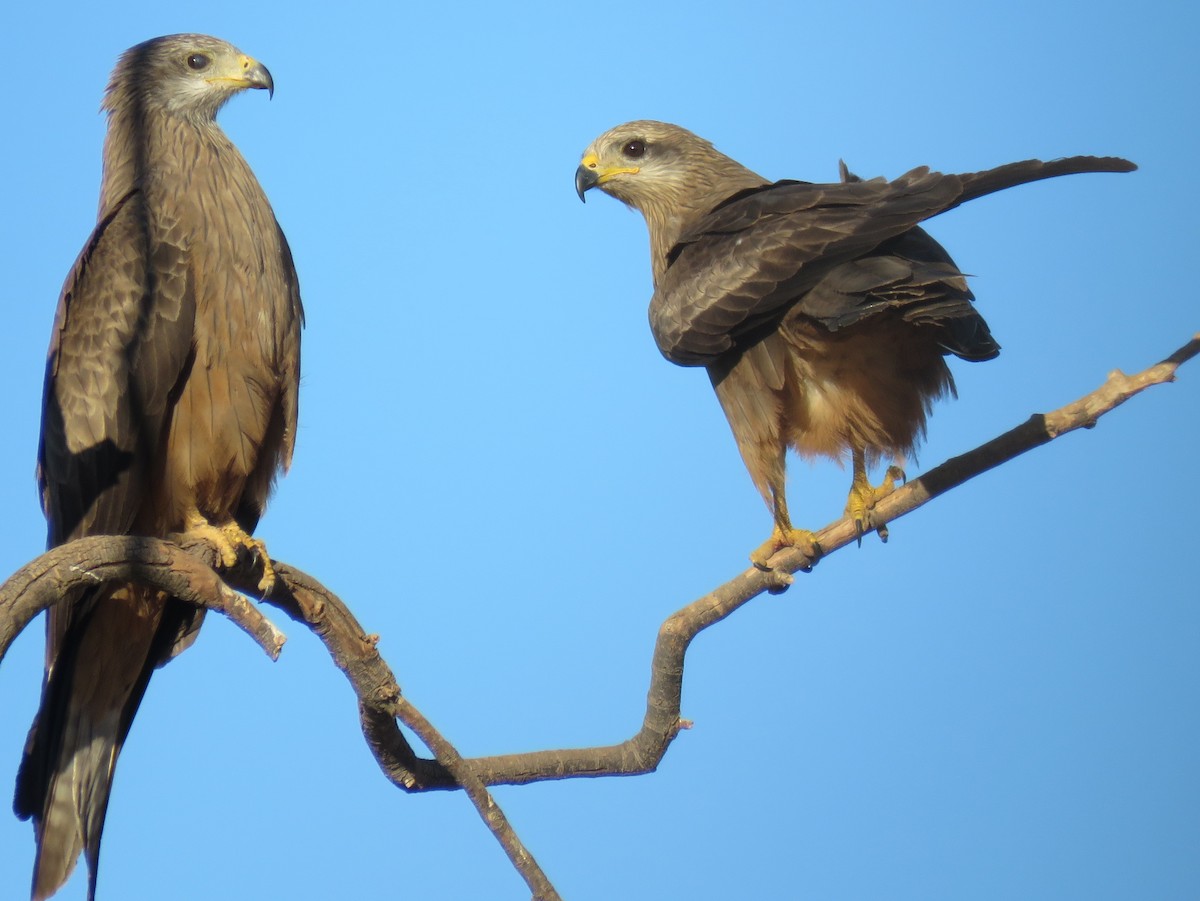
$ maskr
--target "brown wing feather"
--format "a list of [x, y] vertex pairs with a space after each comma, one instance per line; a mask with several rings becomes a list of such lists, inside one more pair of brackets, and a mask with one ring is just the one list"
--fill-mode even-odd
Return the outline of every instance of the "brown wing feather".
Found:
[[69, 276], [59, 302], [47, 366], [38, 472], [50, 547], [88, 534], [121, 534], [129, 531], [144, 499], [145, 488], [167, 418], [169, 398], [186, 366], [195, 311], [184, 249], [158, 240], [151, 254], [143, 194], [134, 191], [96, 229]]
[[[84, 535], [128, 533], [138, 515], [169, 414], [170, 397], [188, 362], [194, 309], [183, 249], [168, 242], [150, 242], [143, 195], [135, 190], [98, 225], [70, 273], [61, 293], [47, 365], [38, 473], [50, 547]], [[52, 608], [47, 619], [47, 670], [39, 716], [31, 730], [17, 783], [14, 808], [20, 817], [39, 816], [39, 852], [34, 894], [45, 895], [66, 879], [85, 844], [93, 872], [111, 779], [111, 763], [120, 749], [154, 663], [163, 658], [149, 647], [168, 641], [159, 635], [178, 632], [191, 613], [147, 602], [137, 590], [108, 586]], [[59, 788], [60, 754], [74, 747], [78, 785]], [[81, 821], [74, 816], [74, 791], [91, 799]]]
[[984, 361], [998, 356], [1000, 348], [975, 306], [965, 278], [941, 246], [921, 228], [914, 228], [884, 243], [867, 255], [839, 264], [817, 282], [791, 312], [805, 316], [835, 332], [887, 311], [896, 312], [902, 321], [918, 326], [946, 352], [971, 361]]
[[298, 393], [300, 377], [300, 332], [304, 324], [304, 312], [300, 293], [299, 280], [290, 246], [281, 227], [275, 222], [288, 301], [295, 327], [286, 331], [280, 350], [284, 371], [288, 374], [284, 380], [284, 393], [280, 405], [283, 412], [283, 440], [280, 464], [285, 472], [290, 466], [294, 450], [298, 420]]
[[874, 181], [835, 185], [783, 184], [717, 208], [685, 235], [672, 263], [657, 286], [651, 305], [651, 325], [661, 351], [672, 361], [686, 365], [706, 365], [764, 327], [772, 326], [811, 286], [836, 265], [868, 251], [949, 205], [960, 193], [956, 179], [916, 169], [892, 183]]
[[[920, 167], [889, 183], [879, 179], [830, 185], [781, 183], [725, 201], [693, 225], [667, 257], [671, 262], [657, 286], [650, 308], [651, 326], [660, 349], [667, 358], [683, 365], [708, 365], [738, 345], [758, 339], [798, 303], [804, 312], [805, 295], [836, 267], [869, 253], [933, 216], [979, 196], [1030, 181], [1079, 172], [1131, 170], [1132, 164], [1116, 158], [1075, 157], [1046, 163], [1035, 159], [966, 175], [943, 175]], [[827, 320], [829, 309], [813, 312], [814, 319]], [[918, 281], [933, 274], [926, 266]], [[848, 314], [840, 309], [832, 318], [836, 320]]]

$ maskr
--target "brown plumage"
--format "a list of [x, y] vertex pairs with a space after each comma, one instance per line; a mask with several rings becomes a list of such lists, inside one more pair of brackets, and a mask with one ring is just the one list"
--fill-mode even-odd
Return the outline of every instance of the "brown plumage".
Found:
[[923, 434], [932, 402], [955, 391], [945, 354], [973, 361], [992, 359], [999, 351], [960, 271], [942, 247], [916, 224], [969, 200], [1022, 183], [1078, 172], [1128, 172], [1137, 167], [1122, 159], [1085, 157], [1015, 163], [978, 173], [952, 176], [917, 168], [893, 181], [857, 179], [844, 170], [841, 184], [772, 183], [714, 149], [710, 143], [675, 125], [639, 120], [609, 130], [589, 146], [575, 175], [578, 194], [595, 186], [643, 213], [649, 230], [654, 291], [650, 306], [650, 325], [661, 352], [674, 363], [706, 367], [752, 479], [774, 515], [773, 536], [750, 556], [762, 567], [777, 549], [812, 538], [791, 525], [785, 494], [785, 453], [789, 446], [802, 454], [851, 459], [854, 475], [847, 511], [863, 530], [869, 523], [869, 507], [891, 485], [892, 469], [882, 489], [871, 488], [866, 469], [876, 461], [909, 454]]
[[[264, 592], [273, 578], [262, 545], [249, 537], [265, 507], [276, 473], [290, 463], [296, 430], [301, 306], [293, 259], [266, 197], [245, 160], [215, 122], [217, 111], [231, 96], [247, 88], [274, 89], [268, 70], [224, 41], [201, 35], [172, 35], [141, 43], [120, 57], [103, 102], [108, 118], [98, 223], [67, 278], [56, 315], [47, 366], [38, 471], [50, 547], [85, 535], [200, 533], [217, 541], [228, 564], [243, 546], [264, 556]], [[58, 604], [48, 618], [44, 692], [18, 777], [14, 808], [19, 817], [33, 817], [37, 847], [32, 896], [46, 899], [68, 879], [82, 850], [89, 864], [89, 899], [94, 893], [100, 841], [115, 763], [152, 671], [193, 641], [202, 616], [176, 599], [132, 585], [109, 584]]]

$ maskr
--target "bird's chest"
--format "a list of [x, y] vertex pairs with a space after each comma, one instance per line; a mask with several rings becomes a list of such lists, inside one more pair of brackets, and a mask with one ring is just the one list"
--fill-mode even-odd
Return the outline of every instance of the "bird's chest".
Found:
[[267, 373], [282, 377], [282, 363], [277, 354], [289, 332], [296, 327], [289, 286], [290, 273], [285, 272], [279, 232], [270, 208], [257, 183], [212, 185], [198, 184], [180, 201], [176, 216], [187, 258], [194, 309], [193, 342], [196, 366], [223, 370], [233, 377], [238, 373], [252, 373], [258, 379]]
[[159, 204], [158, 235], [184, 251], [193, 318], [190, 361], [179, 384], [168, 436], [164, 483], [173, 486], [170, 509], [161, 514], [163, 521], [175, 522], [192, 506], [209, 515], [225, 515], [239, 503], [247, 481], [259, 472], [273, 473], [279, 460], [281, 401], [294, 387], [294, 361], [298, 340], [298, 310], [292, 308], [291, 274], [274, 215], [254, 180], [204, 179], [201, 172], [173, 202]]

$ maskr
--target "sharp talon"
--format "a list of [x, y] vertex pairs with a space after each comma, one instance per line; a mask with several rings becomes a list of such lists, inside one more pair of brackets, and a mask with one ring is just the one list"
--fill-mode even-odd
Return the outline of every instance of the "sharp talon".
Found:
[[886, 543], [888, 536], [886, 523], [875, 524], [872, 511], [876, 503], [894, 491], [896, 479], [906, 481], [905, 472], [894, 464], [888, 467], [882, 484], [878, 487], [872, 486], [868, 480], [864, 469], [859, 469], [856, 461], [856, 472], [845, 510], [846, 515], [854, 521], [857, 543], [861, 547], [863, 537], [867, 532], [875, 531], [879, 534], [882, 541]]
[[238, 548], [244, 548], [252, 553], [261, 566], [263, 572], [257, 586], [263, 596], [269, 594], [274, 586], [276, 578], [274, 569], [264, 543], [248, 534], [233, 520], [218, 526], [212, 525], [198, 513], [188, 519], [187, 533], [202, 538], [215, 546], [219, 554], [222, 569], [231, 569], [238, 563]]
[[276, 578], [273, 566], [264, 546], [261, 541], [250, 538], [252, 545], [252, 551], [262, 567], [263, 573], [257, 586], [263, 596], [269, 595], [274, 586]]

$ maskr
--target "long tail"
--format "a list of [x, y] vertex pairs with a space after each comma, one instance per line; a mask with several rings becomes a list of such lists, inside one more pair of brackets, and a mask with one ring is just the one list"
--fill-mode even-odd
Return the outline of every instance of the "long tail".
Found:
[[85, 853], [89, 871], [88, 900], [94, 899], [100, 844], [116, 762], [154, 668], [187, 644], [179, 635], [193, 636], [199, 620], [195, 609], [130, 585], [101, 588], [77, 607], [89, 611], [73, 620], [59, 639], [48, 629], [48, 667], [40, 709], [31, 730], [17, 779], [14, 810], [19, 818], [34, 820], [37, 851], [32, 886], [33, 901], [42, 901], [55, 893], [71, 876], [81, 852]]
[[962, 183], [962, 192], [955, 206], [988, 194], [1029, 182], [1066, 175], [1093, 172], [1125, 173], [1135, 171], [1138, 167], [1130, 161], [1116, 157], [1075, 156], [1048, 161], [1032, 160], [1011, 163], [987, 170], [958, 176]]

